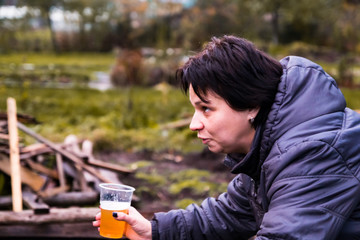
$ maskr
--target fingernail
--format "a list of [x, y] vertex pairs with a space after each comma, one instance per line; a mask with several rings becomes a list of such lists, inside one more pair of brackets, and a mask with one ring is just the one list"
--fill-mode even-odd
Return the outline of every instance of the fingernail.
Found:
[[114, 218], [117, 218], [118, 216], [117, 212], [113, 212], [112, 214]]

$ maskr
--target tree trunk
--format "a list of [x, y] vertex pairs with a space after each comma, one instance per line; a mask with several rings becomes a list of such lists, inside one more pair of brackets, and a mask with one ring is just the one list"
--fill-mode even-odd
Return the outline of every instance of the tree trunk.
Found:
[[279, 17], [278, 8], [277, 8], [272, 12], [272, 16], [271, 21], [273, 31], [272, 32], [272, 39], [273, 43], [277, 45], [279, 42], [279, 20], [278, 22]]
[[47, 9], [45, 13], [47, 24], [49, 28], [50, 32], [51, 38], [53, 49], [56, 52], [54, 53], [59, 53], [59, 48], [56, 40], [56, 36], [53, 28], [52, 22], [50, 16], [50, 9]]

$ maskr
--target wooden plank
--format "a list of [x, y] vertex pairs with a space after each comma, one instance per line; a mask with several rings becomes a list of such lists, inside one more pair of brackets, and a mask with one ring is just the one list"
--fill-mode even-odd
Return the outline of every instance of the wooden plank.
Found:
[[37, 143], [33, 144], [26, 146], [22, 148], [21, 147], [21, 152], [26, 153], [24, 152], [28, 152], [37, 151], [41, 149], [48, 148], [45, 144], [41, 143]]
[[75, 163], [76, 171], [77, 169], [77, 174], [76, 174], [78, 182], [79, 182], [81, 191], [89, 191], [92, 190], [88, 187], [86, 178], [85, 177], [85, 172], [84, 172], [82, 167], [79, 164]]
[[19, 150], [18, 137], [16, 109], [16, 101], [12, 98], [7, 98], [8, 121], [9, 140], [10, 150], [10, 165], [11, 187], [12, 191], [13, 211], [18, 212], [22, 211], [22, 199], [21, 184], [20, 163]]
[[59, 179], [60, 187], [65, 187], [66, 185], [66, 180], [64, 172], [63, 165], [62, 157], [60, 153], [56, 153], [56, 158], [57, 170]]
[[123, 167], [117, 164], [108, 163], [100, 160], [97, 160], [93, 158], [89, 158], [87, 161], [88, 164], [99, 167], [107, 169], [114, 171], [125, 173], [131, 173], [135, 171], [129, 169], [125, 167]]
[[54, 179], [58, 179], [58, 175], [57, 171], [46, 167], [45, 166], [30, 159], [25, 159], [26, 163], [28, 164], [30, 168], [40, 173], [42, 173]]
[[9, 140], [9, 135], [8, 134], [0, 133], [0, 139]]
[[74, 162], [79, 166], [90, 173], [98, 178], [102, 181], [107, 183], [111, 183], [110, 182], [107, 178], [103, 176], [97, 171], [94, 168], [83, 163], [82, 159], [79, 158], [73, 154], [65, 150], [58, 146], [54, 143], [39, 135], [34, 132], [21, 123], [19, 121], [17, 124], [18, 128], [27, 134], [33, 137], [37, 140], [45, 144], [51, 148], [55, 151], [61, 154], [67, 158]]
[[[44, 184], [45, 184], [46, 180], [37, 174], [30, 170], [24, 167], [20, 166], [20, 168], [21, 182], [27, 185], [33, 190], [36, 192], [40, 190]], [[9, 175], [11, 174], [10, 167], [10, 163], [9, 159], [6, 155], [2, 154], [0, 154], [0, 170]]]
[[49, 153], [53, 153], [53, 150], [44, 144], [37, 144], [35, 145], [31, 145], [20, 149], [20, 159], [22, 159], [31, 158], [42, 154]]
[[30, 191], [24, 191], [23, 194], [23, 201], [26, 206], [34, 211], [34, 214], [45, 214], [49, 213], [49, 206], [43, 202], [41, 198], [38, 198], [38, 196]]

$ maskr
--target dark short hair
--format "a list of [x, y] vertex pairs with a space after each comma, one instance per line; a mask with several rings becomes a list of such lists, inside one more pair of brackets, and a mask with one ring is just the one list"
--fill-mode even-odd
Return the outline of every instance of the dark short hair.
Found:
[[190, 57], [186, 63], [176, 71], [176, 77], [180, 82], [181, 89], [187, 94], [190, 86], [191, 85], [197, 95], [202, 101], [206, 102], [206, 95], [207, 91], [212, 91], [224, 99], [231, 108], [238, 111], [259, 108], [259, 112], [256, 117], [253, 126], [255, 128], [263, 123], [266, 119], [269, 112], [277, 91], [277, 87], [283, 71], [280, 63], [265, 53], [257, 49], [252, 43], [245, 39], [227, 35], [220, 38], [213, 37], [203, 50], [194, 56]]

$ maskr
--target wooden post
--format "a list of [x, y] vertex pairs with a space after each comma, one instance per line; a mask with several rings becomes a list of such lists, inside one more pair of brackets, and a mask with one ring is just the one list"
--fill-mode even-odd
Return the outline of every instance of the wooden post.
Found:
[[16, 109], [16, 101], [12, 98], [7, 98], [8, 126], [9, 136], [10, 154], [11, 176], [12, 197], [13, 209], [14, 212], [18, 212], [22, 211], [22, 197], [21, 184], [20, 163], [18, 137]]
[[59, 177], [60, 187], [65, 187], [66, 185], [66, 181], [63, 168], [63, 164], [62, 157], [60, 153], [56, 153], [56, 159], [58, 175]]

